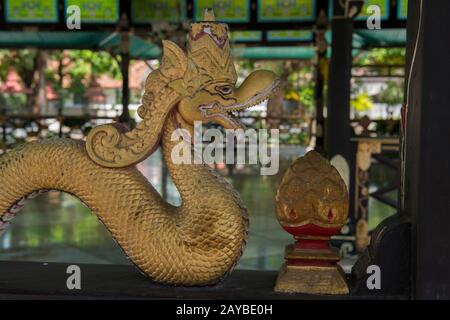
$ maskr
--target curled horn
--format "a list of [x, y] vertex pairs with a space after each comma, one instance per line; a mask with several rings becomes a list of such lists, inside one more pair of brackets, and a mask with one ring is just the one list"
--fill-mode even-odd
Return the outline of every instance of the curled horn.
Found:
[[170, 41], [163, 41], [163, 54], [161, 67], [150, 74], [145, 82], [145, 91], [142, 100], [142, 104], [138, 109], [138, 115], [143, 119], [133, 130], [128, 131], [119, 123], [100, 125], [91, 130], [86, 139], [86, 149], [89, 156], [92, 160], [101, 166], [115, 168], [126, 167], [143, 161], [157, 148], [165, 120], [169, 112], [180, 100], [182, 88], [176, 89], [173, 84], [174, 80], [180, 87], [187, 68], [187, 59], [182, 49]]

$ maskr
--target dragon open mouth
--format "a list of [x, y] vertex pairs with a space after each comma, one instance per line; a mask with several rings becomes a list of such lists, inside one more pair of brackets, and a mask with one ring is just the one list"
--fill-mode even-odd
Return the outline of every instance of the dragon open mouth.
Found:
[[239, 117], [239, 112], [256, 105], [267, 99], [277, 91], [281, 82], [278, 78], [274, 78], [271, 84], [259, 90], [254, 94], [246, 98], [244, 93], [245, 99], [239, 99], [239, 91], [242, 87], [247, 88], [244, 84], [237, 91], [238, 101], [232, 105], [224, 106], [217, 102], [216, 101], [208, 104], [201, 105], [198, 107], [205, 119], [213, 119], [227, 129], [245, 129], [245, 126], [238, 117]]

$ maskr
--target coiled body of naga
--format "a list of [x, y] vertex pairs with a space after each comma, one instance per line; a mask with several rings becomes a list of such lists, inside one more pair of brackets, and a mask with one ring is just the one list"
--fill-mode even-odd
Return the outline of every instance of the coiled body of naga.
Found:
[[[0, 157], [0, 230], [5, 229], [27, 198], [43, 190], [57, 190], [74, 195], [90, 208], [105, 225], [133, 263], [144, 273], [157, 282], [180, 285], [203, 285], [215, 283], [225, 276], [237, 263], [245, 246], [248, 227], [247, 212], [236, 191], [220, 176], [204, 164], [174, 164], [171, 159], [171, 150], [177, 142], [171, 140], [173, 129], [182, 128], [192, 132], [194, 121], [214, 122], [228, 129], [238, 129], [242, 126], [231, 113], [254, 105], [267, 98], [278, 86], [278, 78], [270, 71], [256, 71], [247, 78], [239, 88], [235, 88], [237, 76], [230, 54], [227, 25], [215, 22], [212, 13], [206, 12], [204, 22], [190, 24], [186, 53], [171, 41], [163, 41], [163, 55], [160, 68], [152, 72], [147, 78], [142, 103], [138, 113], [142, 120], [133, 130], [127, 131], [117, 124], [99, 126], [91, 130], [85, 142], [59, 138], [34, 141], [18, 146]], [[166, 165], [182, 199], [182, 206], [176, 207], [165, 202], [154, 188], [133, 165], [146, 159], [161, 143]]]

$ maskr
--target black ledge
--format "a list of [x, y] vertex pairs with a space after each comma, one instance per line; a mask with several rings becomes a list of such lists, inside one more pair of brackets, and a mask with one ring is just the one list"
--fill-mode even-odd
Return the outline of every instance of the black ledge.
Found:
[[81, 290], [69, 290], [66, 286], [67, 278], [71, 275], [66, 273], [67, 268], [70, 264], [64, 263], [19, 262], [0, 262], [0, 299], [192, 299], [213, 300], [217, 299], [224, 300], [259, 300], [306, 299], [369, 299], [374, 297], [347, 295], [343, 296], [327, 295], [287, 294], [274, 293], [273, 289], [277, 275], [277, 271], [261, 271], [235, 270], [220, 283], [213, 286], [193, 287], [167, 286], [155, 283], [141, 273], [134, 266], [120, 265], [107, 265], [77, 264], [81, 270]]

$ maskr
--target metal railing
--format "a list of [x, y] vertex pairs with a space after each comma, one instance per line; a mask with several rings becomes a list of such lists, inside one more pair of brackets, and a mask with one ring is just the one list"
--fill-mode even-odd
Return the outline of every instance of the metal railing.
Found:
[[47, 138], [55, 136], [62, 137], [70, 137], [76, 139], [84, 139], [91, 128], [100, 123], [104, 123], [117, 120], [117, 117], [103, 116], [81, 115], [78, 116], [72, 115], [0, 115], [0, 153], [2, 153], [18, 144], [35, 139], [43, 138]]

